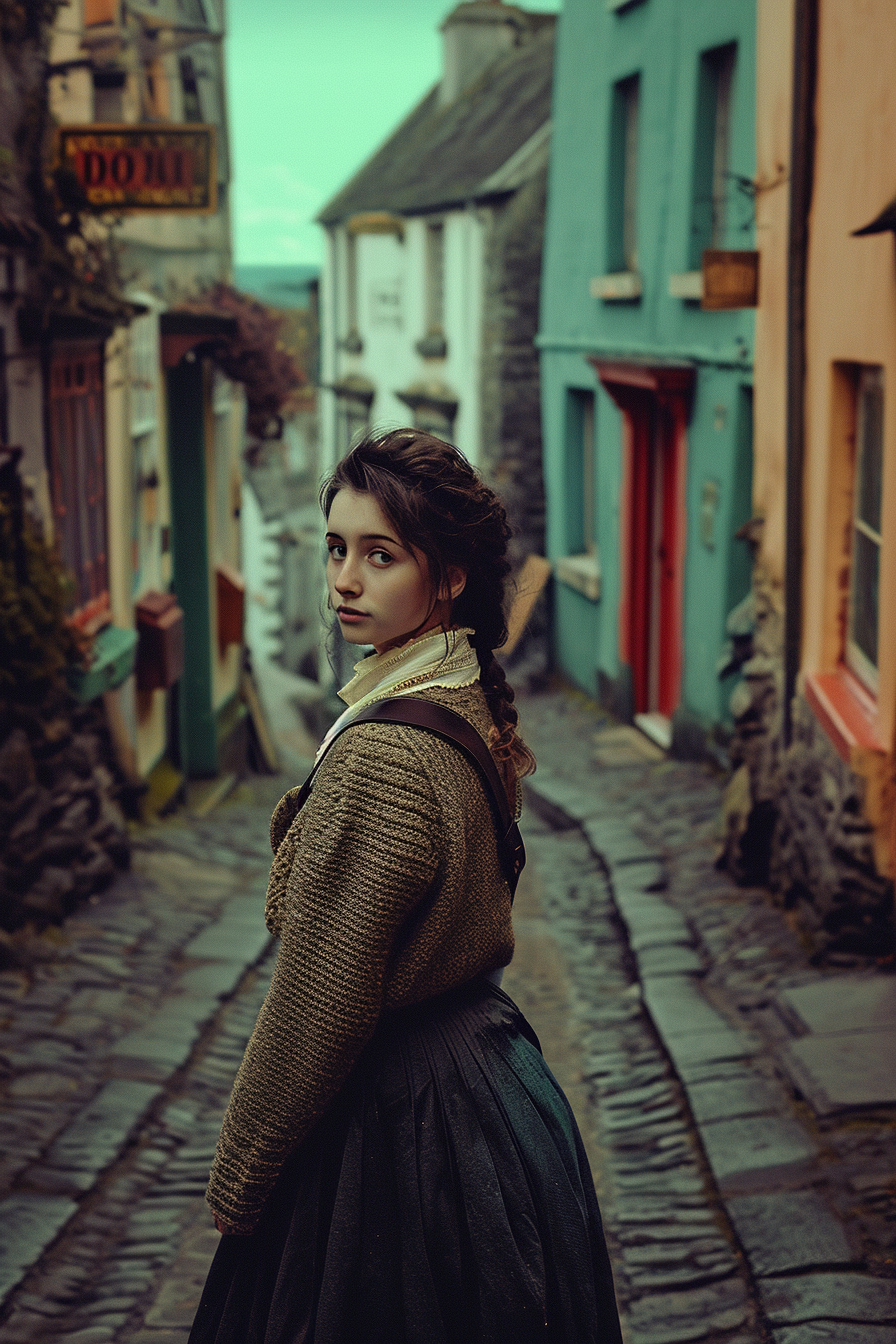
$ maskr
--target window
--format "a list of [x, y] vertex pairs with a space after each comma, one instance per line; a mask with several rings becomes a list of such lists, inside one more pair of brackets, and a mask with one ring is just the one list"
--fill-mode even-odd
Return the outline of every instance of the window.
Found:
[[52, 353], [50, 371], [49, 456], [51, 491], [55, 531], [61, 557], [75, 584], [73, 614], [83, 622], [108, 609], [108, 582], [102, 346], [61, 346]]
[[346, 334], [339, 344], [349, 353], [360, 354], [364, 348], [358, 329], [358, 243], [357, 236], [350, 226], [345, 235], [345, 266], [344, 303], [346, 327]]
[[444, 225], [440, 222], [426, 224], [426, 315], [427, 333], [441, 333], [444, 322]]
[[343, 394], [338, 397], [337, 408], [337, 448], [340, 455], [346, 453], [357, 439], [369, 429], [371, 399], [363, 397]]
[[634, 75], [614, 85], [611, 112], [609, 172], [607, 268], [609, 272], [638, 272], [637, 239], [637, 166], [640, 76]]
[[846, 663], [871, 691], [877, 689], [878, 659], [879, 591], [883, 457], [883, 370], [878, 367], [864, 367], [859, 371], [856, 402], [856, 448], [851, 531], [852, 557], [850, 570], [849, 603], [846, 649]]
[[[443, 330], [444, 322], [445, 269], [444, 258], [444, 223], [437, 221], [427, 223], [425, 227], [424, 277], [425, 333], [415, 346], [418, 353], [427, 358], [444, 358], [447, 353], [447, 345]], [[448, 433], [443, 426], [442, 434]]]
[[570, 554], [596, 555], [595, 492], [595, 403], [593, 391], [567, 389], [567, 422], [566, 426], [569, 518], [567, 543]]
[[94, 120], [101, 123], [117, 123], [124, 120], [124, 101], [127, 79], [126, 71], [118, 68], [103, 68], [93, 70]]
[[589, 390], [569, 388], [566, 395], [565, 442], [566, 476], [566, 555], [555, 560], [555, 575], [561, 582], [575, 589], [592, 601], [598, 601], [601, 591], [601, 574], [598, 557], [596, 513], [595, 395]]
[[721, 248], [725, 246], [731, 180], [730, 165], [732, 98], [736, 57], [736, 44], [729, 44], [701, 55], [698, 78], [694, 158], [690, 263], [692, 269], [701, 269], [703, 251], [708, 248]]
[[190, 122], [201, 123], [203, 120], [198, 81], [198, 76], [192, 58], [184, 55], [180, 60], [179, 64], [182, 92], [182, 112], [184, 122]]

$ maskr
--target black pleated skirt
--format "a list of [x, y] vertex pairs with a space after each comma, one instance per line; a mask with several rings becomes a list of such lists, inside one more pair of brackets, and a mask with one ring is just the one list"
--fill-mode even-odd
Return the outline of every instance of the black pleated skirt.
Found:
[[569, 1104], [542, 1057], [536, 1035], [509, 996], [487, 981], [480, 981], [389, 1018], [378, 1030], [337, 1101], [288, 1162], [253, 1234], [223, 1236], [205, 1286], [188, 1344], [547, 1344], [622, 1344], [610, 1268], [589, 1164]]

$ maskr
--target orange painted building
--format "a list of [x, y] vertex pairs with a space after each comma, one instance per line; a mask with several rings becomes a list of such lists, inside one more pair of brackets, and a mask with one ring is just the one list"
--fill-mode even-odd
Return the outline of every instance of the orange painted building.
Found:
[[879, 951], [888, 926], [896, 864], [896, 195], [896, 29], [892, 0], [758, 0], [756, 236], [760, 257], [759, 304], [756, 312], [754, 434], [754, 653], [735, 698], [735, 760], [740, 763], [740, 804], [730, 790], [728, 850], [732, 867], [749, 868], [748, 844], [766, 846], [764, 875], [793, 903], [803, 902], [824, 942], [850, 950]]
[[802, 680], [804, 693], [841, 756], [866, 779], [866, 812], [875, 829], [877, 862], [892, 876], [896, 868], [892, 782], [896, 739], [896, 249], [896, 210], [870, 235], [856, 236], [856, 231], [878, 220], [896, 194], [896, 80], [896, 22], [891, 0], [823, 0], [819, 12], [816, 108], [817, 127], [807, 273], [806, 455], [803, 593]]

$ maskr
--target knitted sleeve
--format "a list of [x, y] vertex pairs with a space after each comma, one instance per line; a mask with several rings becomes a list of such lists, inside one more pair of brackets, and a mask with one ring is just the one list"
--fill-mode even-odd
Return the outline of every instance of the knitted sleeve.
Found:
[[415, 763], [416, 731], [401, 725], [360, 725], [341, 736], [330, 749], [302, 813], [301, 832], [282, 905], [281, 943], [270, 987], [239, 1070], [221, 1132], [206, 1198], [213, 1211], [234, 1231], [251, 1231], [285, 1161], [341, 1087], [379, 1021], [390, 954], [402, 925], [431, 886], [439, 866], [439, 806], [428, 774]]

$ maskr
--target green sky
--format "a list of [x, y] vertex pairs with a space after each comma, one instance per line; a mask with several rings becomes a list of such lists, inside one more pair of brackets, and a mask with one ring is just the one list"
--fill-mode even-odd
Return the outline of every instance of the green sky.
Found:
[[[238, 264], [319, 262], [322, 249], [319, 227], [310, 222], [317, 210], [355, 170], [438, 78], [440, 61], [439, 23], [452, 6], [451, 0], [228, 0], [228, 78], [235, 179], [233, 191], [235, 253]], [[524, 8], [558, 11], [562, 0], [526, 0]]]

